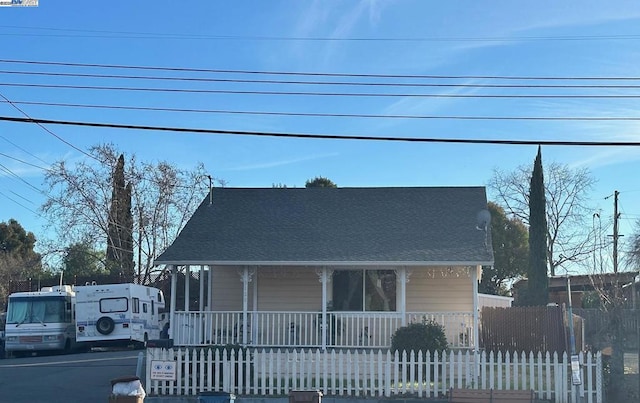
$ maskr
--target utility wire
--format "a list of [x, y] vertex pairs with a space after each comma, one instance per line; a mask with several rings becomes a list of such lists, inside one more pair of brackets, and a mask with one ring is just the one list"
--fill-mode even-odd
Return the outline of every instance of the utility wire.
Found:
[[37, 193], [44, 194], [42, 191], [25, 180], [8, 168], [2, 164], [0, 164], [0, 168], [6, 172], [6, 173], [20, 181], [36, 191]]
[[28, 162], [11, 156], [0, 152], [0, 156], [2, 156], [6, 158], [8, 158], [21, 163], [27, 165], [46, 171], [48, 170], [47, 168], [36, 165]]
[[324, 77], [394, 78], [413, 79], [484, 79], [507, 80], [626, 80], [640, 80], [640, 77], [634, 76], [613, 76], [609, 77], [601, 76], [587, 76], [583, 77], [569, 76], [512, 76], [490, 75], [410, 75], [388, 74], [353, 73], [309, 72], [280, 71], [227, 69], [213, 69], [195, 68], [128, 65], [101, 64], [64, 62], [36, 61], [12, 59], [0, 59], [0, 63], [38, 65], [62, 66], [73, 67], [86, 67], [112, 69], [125, 69], [159, 71], [169, 71], [213, 73], [253, 74], [266, 75], [280, 75]]
[[39, 213], [19, 202], [1, 191], [0, 190], [0, 195], [1, 195], [13, 202], [19, 206], [35, 214], [39, 217], [43, 218]]
[[332, 37], [318, 37], [247, 35], [212, 35], [172, 33], [125, 31], [73, 29], [62, 28], [6, 25], [1, 25], [0, 28], [40, 30], [58, 32], [69, 32], [74, 34], [62, 34], [4, 33], [0, 35], [17, 36], [79, 37], [125, 39], [187, 39], [192, 40], [196, 39], [215, 40], [250, 41], [297, 41], [320, 42], [502, 42], [525, 41], [591, 41], [614, 40], [635, 40], [640, 39], [640, 35], [626, 34], [596, 35], [535, 36], [481, 37], [449, 37], [445, 36], [417, 37], [375, 37], [371, 38], [361, 37], [344, 37], [340, 38]]
[[125, 79], [167, 81], [205, 82], [220, 83], [265, 84], [305, 85], [363, 86], [388, 87], [446, 88], [521, 88], [532, 89], [536, 88], [547, 89], [639, 89], [640, 85], [583, 84], [468, 84], [446, 83], [406, 83], [394, 82], [390, 83], [376, 82], [312, 81], [286, 80], [244, 79], [214, 78], [193, 77], [159, 76], [81, 73], [43, 72], [8, 70], [0, 70], [0, 74], [57, 77], [90, 78], [117, 79]]
[[[1, 135], [0, 134], [0, 138], [1, 138], [10, 144], [29, 155], [48, 165], [49, 163], [41, 158], [32, 153], [18, 145], [14, 143], [5, 137]], [[7, 102], [5, 101], [0, 101], [1, 102]]]
[[22, 199], [31, 204], [34, 204], [33, 200], [32, 200], [17, 193], [12, 190], [9, 190], [9, 192], [18, 197]]
[[488, 139], [453, 138], [398, 137], [382, 136], [348, 135], [326, 134], [296, 133], [270, 132], [241, 131], [195, 128], [158, 126], [123, 124], [77, 121], [23, 118], [0, 116], [0, 121], [6, 121], [22, 123], [34, 123], [91, 127], [110, 128], [188, 133], [248, 136], [291, 138], [315, 139], [354, 140], [432, 143], [477, 144], [510, 145], [536, 145], [559, 146], [609, 146], [636, 147], [640, 146], [640, 142], [624, 141], [615, 142], [607, 141], [574, 141], [552, 140], [510, 140]]
[[[57, 139], [67, 145], [82, 153], [83, 154], [100, 162], [97, 158], [88, 153], [72, 144], [56, 134], [44, 126], [40, 123], [35, 122], [38, 126]], [[3, 99], [27, 118], [30, 119], [32, 118], [29, 115], [17, 106], [12, 103], [7, 97], [0, 93], [0, 97]]]
[[372, 118], [391, 119], [458, 120], [505, 120], [509, 121], [518, 120], [547, 121], [640, 121], [640, 117], [617, 117], [605, 116], [601, 117], [589, 116], [560, 117], [544, 116], [473, 116], [451, 115], [396, 115], [364, 114], [318, 113], [294, 112], [262, 111], [252, 111], [209, 109], [185, 108], [133, 106], [94, 104], [64, 103], [30, 101], [11, 101], [15, 104], [22, 105], [49, 106], [58, 107], [101, 109], [147, 111], [172, 112], [197, 113], [224, 114], [256, 115], [279, 116], [318, 117]]
[[0, 82], [0, 86], [13, 87], [47, 88], [66, 89], [101, 90], [147, 92], [192, 93], [221, 94], [268, 95], [289, 96], [287, 95], [300, 96], [324, 96], [357, 97], [411, 97], [434, 98], [489, 98], [504, 99], [521, 98], [584, 99], [635, 99], [640, 98], [640, 94], [626, 95], [571, 94], [472, 94], [418, 93], [357, 93], [321, 92], [287, 91], [265, 91], [243, 90], [222, 90], [200, 89], [165, 88], [130, 87], [108, 86], [73, 85], [45, 84], [13, 83]]

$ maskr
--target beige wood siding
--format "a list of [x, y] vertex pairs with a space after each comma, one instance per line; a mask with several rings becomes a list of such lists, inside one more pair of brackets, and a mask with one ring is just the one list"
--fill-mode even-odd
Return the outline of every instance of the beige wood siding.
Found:
[[[249, 284], [248, 297], [249, 304], [248, 309], [253, 310], [254, 287], [257, 280], [258, 290], [257, 305], [259, 311], [310, 312], [320, 311], [322, 303], [322, 284], [313, 268], [301, 267], [289, 267], [279, 268], [259, 267]], [[455, 268], [454, 273], [449, 273], [447, 268], [412, 268], [406, 288], [406, 312], [471, 312], [473, 308], [473, 289], [471, 276], [465, 268]], [[214, 311], [242, 311], [243, 284], [241, 278], [242, 268], [235, 267], [215, 266], [213, 270], [213, 294], [212, 298]]]
[[319, 277], [313, 268], [295, 267], [288, 268], [263, 268], [258, 270], [258, 311], [280, 311], [297, 312], [320, 311], [322, 304], [322, 283], [319, 281]]
[[[242, 267], [236, 267], [214, 266], [212, 274], [212, 311], [242, 311], [243, 307], [242, 301], [243, 299], [243, 285], [241, 278]], [[249, 300], [252, 301], [253, 289], [253, 283], [249, 283]], [[251, 301], [248, 309], [252, 308]]]
[[471, 276], [464, 268], [455, 268], [455, 273], [449, 273], [447, 268], [414, 268], [406, 285], [406, 312], [468, 312], [473, 311], [473, 288]]

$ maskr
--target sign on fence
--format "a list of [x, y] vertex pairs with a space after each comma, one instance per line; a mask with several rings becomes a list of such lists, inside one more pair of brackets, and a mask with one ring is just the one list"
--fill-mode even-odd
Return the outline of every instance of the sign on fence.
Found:
[[571, 355], [572, 384], [575, 385], [581, 385], [582, 383], [580, 373], [580, 366], [579, 355]]
[[150, 378], [153, 380], [176, 381], [176, 361], [171, 361], [151, 360], [151, 365]]

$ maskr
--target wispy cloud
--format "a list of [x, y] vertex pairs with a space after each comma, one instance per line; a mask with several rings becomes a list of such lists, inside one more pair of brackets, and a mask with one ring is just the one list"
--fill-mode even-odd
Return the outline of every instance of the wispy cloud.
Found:
[[[559, 139], [577, 139], [589, 141], [618, 142], [640, 141], [640, 122], [634, 121], [569, 121], [562, 125], [554, 124], [554, 136]], [[605, 105], [600, 102], [566, 101], [560, 102], [537, 102], [533, 109], [543, 116], [582, 117], [620, 117], [637, 116], [637, 111], [621, 103]], [[640, 160], [640, 147], [604, 147], [583, 148], [579, 153], [563, 154], [567, 157], [573, 155], [574, 159], [568, 163], [571, 168], [585, 167], [593, 169]]]
[[316, 155], [312, 155], [303, 157], [299, 157], [288, 159], [258, 163], [226, 168], [221, 169], [220, 171], [245, 171], [277, 167], [282, 166], [295, 164], [303, 162], [335, 157], [339, 156], [339, 153], [335, 152], [336, 153], [329, 153]]
[[[390, 1], [382, 2], [378, 0], [363, 0], [353, 3], [331, 3], [321, 0], [314, 0], [306, 9], [301, 12], [302, 17], [298, 21], [294, 29], [293, 36], [302, 38], [307, 37], [320, 37], [338, 39], [350, 37], [360, 26], [373, 27], [380, 21], [384, 9], [394, 3]], [[316, 61], [320, 60], [326, 64], [330, 63], [336, 53], [338, 42], [329, 41], [324, 43], [322, 52], [317, 52], [317, 48], [311, 52], [308, 43], [295, 43], [291, 50], [298, 57], [305, 59], [310, 58]]]
[[[443, 97], [432, 98], [410, 97], [405, 97], [391, 103], [382, 109], [381, 114], [388, 115], [437, 115], [439, 111], [442, 111], [460, 102], [460, 99], [452, 97], [451, 98]], [[479, 92], [479, 88], [468, 87], [460, 86], [438, 91], [437, 94], [448, 95], [470, 95]], [[404, 120], [397, 120], [389, 119], [378, 126], [378, 129], [392, 127], [402, 123]], [[478, 80], [469, 80], [458, 83], [462, 85], [478, 83]]]

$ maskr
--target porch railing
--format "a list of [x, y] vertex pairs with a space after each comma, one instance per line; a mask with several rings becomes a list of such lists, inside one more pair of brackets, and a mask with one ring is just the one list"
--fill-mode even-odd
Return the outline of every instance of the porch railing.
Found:
[[242, 311], [226, 312], [200, 311], [179, 311], [174, 314], [175, 327], [173, 330], [174, 344], [180, 346], [189, 346], [239, 344], [255, 347], [280, 347], [303, 348], [325, 347], [344, 348], [387, 348], [391, 346], [391, 338], [395, 331], [406, 324], [427, 321], [433, 321], [443, 326], [450, 348], [467, 348], [475, 346], [473, 327], [473, 316], [471, 312], [411, 312], [404, 315], [394, 312], [328, 312], [324, 315], [319, 312], [246, 312], [246, 320]]

